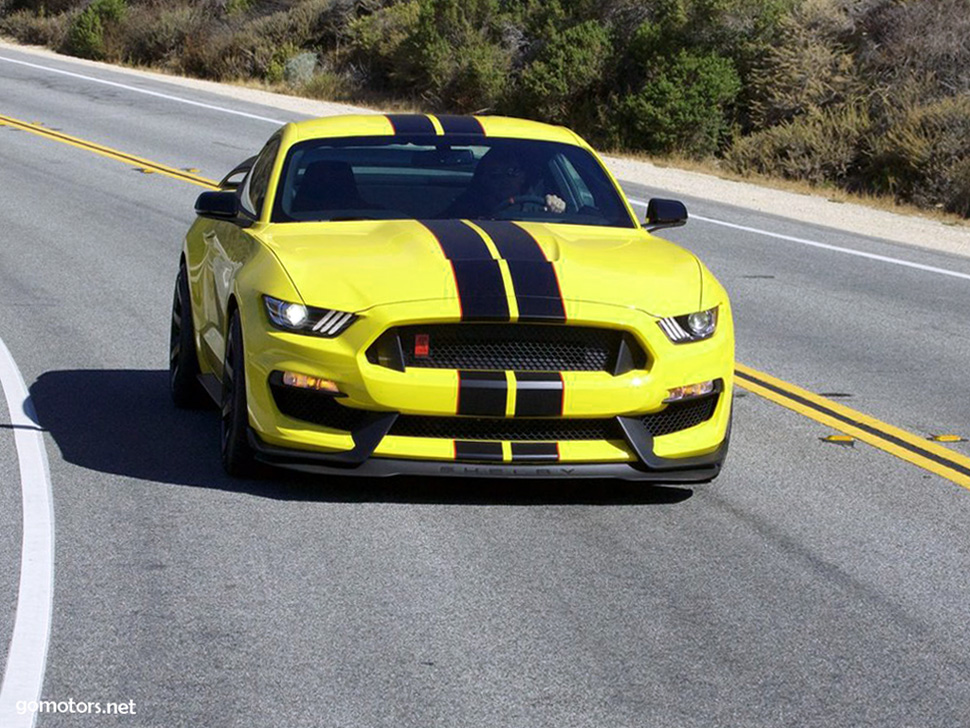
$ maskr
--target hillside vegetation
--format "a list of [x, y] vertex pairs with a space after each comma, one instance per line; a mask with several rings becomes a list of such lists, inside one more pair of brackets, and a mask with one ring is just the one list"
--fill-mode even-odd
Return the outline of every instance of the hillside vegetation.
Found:
[[519, 115], [569, 125], [600, 148], [717, 159], [730, 170], [833, 185], [970, 216], [970, 0], [356, 0], [0, 0], [0, 33], [83, 57], [155, 67], [215, 80], [257, 79], [309, 96], [370, 104], [411, 106], [432, 112], [480, 112]]

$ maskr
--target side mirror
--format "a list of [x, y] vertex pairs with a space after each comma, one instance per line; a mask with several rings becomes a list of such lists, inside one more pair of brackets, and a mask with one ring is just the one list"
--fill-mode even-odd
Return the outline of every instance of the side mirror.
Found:
[[234, 192], [222, 191], [211, 191], [201, 193], [195, 202], [195, 211], [200, 216], [226, 220], [236, 219], [239, 213], [239, 207], [238, 200]]
[[682, 202], [675, 200], [652, 198], [648, 203], [645, 225], [649, 233], [664, 228], [676, 227], [685, 225], [688, 219], [687, 209]]

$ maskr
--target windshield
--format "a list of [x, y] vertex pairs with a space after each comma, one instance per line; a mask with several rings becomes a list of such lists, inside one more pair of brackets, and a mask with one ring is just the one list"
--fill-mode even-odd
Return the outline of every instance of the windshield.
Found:
[[488, 219], [551, 222], [631, 228], [636, 226], [612, 182], [593, 155], [581, 148], [565, 144], [529, 140], [472, 138], [446, 135], [433, 138], [371, 137], [311, 140], [294, 145], [286, 156], [271, 218], [275, 222], [375, 219]]

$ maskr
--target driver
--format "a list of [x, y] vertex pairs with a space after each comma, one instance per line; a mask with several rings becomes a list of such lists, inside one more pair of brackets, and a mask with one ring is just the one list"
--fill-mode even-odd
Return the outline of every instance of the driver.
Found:
[[[517, 204], [536, 206], [544, 211], [562, 214], [566, 208], [565, 202], [556, 195], [548, 194], [543, 197], [538, 197], [529, 191], [529, 172], [519, 157], [507, 150], [497, 148], [491, 150], [483, 156], [476, 167], [471, 183], [449, 206], [442, 215], [448, 218], [487, 218], [509, 206]], [[520, 201], [516, 198], [527, 198]]]

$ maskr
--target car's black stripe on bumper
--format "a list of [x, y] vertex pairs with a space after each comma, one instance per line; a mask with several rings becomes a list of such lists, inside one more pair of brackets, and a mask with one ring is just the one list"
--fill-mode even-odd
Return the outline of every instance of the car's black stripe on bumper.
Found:
[[436, 115], [444, 133], [448, 134], [485, 135], [484, 129], [477, 118], [469, 116], [447, 115]]
[[511, 444], [512, 462], [519, 462], [526, 461], [533, 462], [551, 462], [558, 461], [560, 458], [558, 443], [513, 442]]
[[504, 283], [498, 261], [494, 259], [487, 245], [478, 232], [459, 220], [423, 220], [422, 224], [435, 236], [446, 258], [450, 261], [454, 274], [461, 312], [461, 321], [508, 321], [510, 317], [509, 305]]
[[413, 134], [420, 135], [436, 135], [437, 132], [432, 122], [426, 115], [420, 114], [387, 114], [386, 117], [390, 122], [394, 130], [394, 134], [403, 135]]
[[548, 261], [541, 247], [532, 235], [521, 227], [511, 222], [489, 221], [476, 221], [478, 225], [487, 233], [494, 243], [500, 255], [508, 264], [521, 321], [565, 322], [565, 309], [557, 276], [552, 263]]
[[457, 415], [490, 416], [503, 417], [506, 413], [506, 405], [508, 397], [508, 385], [504, 372], [479, 371], [470, 371], [458, 370], [458, 392]]
[[499, 462], [503, 461], [502, 442], [461, 441], [454, 441], [455, 456], [455, 460], [462, 461], [474, 461]]
[[513, 372], [516, 383], [515, 417], [561, 417], [563, 413], [564, 383], [561, 374], [557, 372]]

